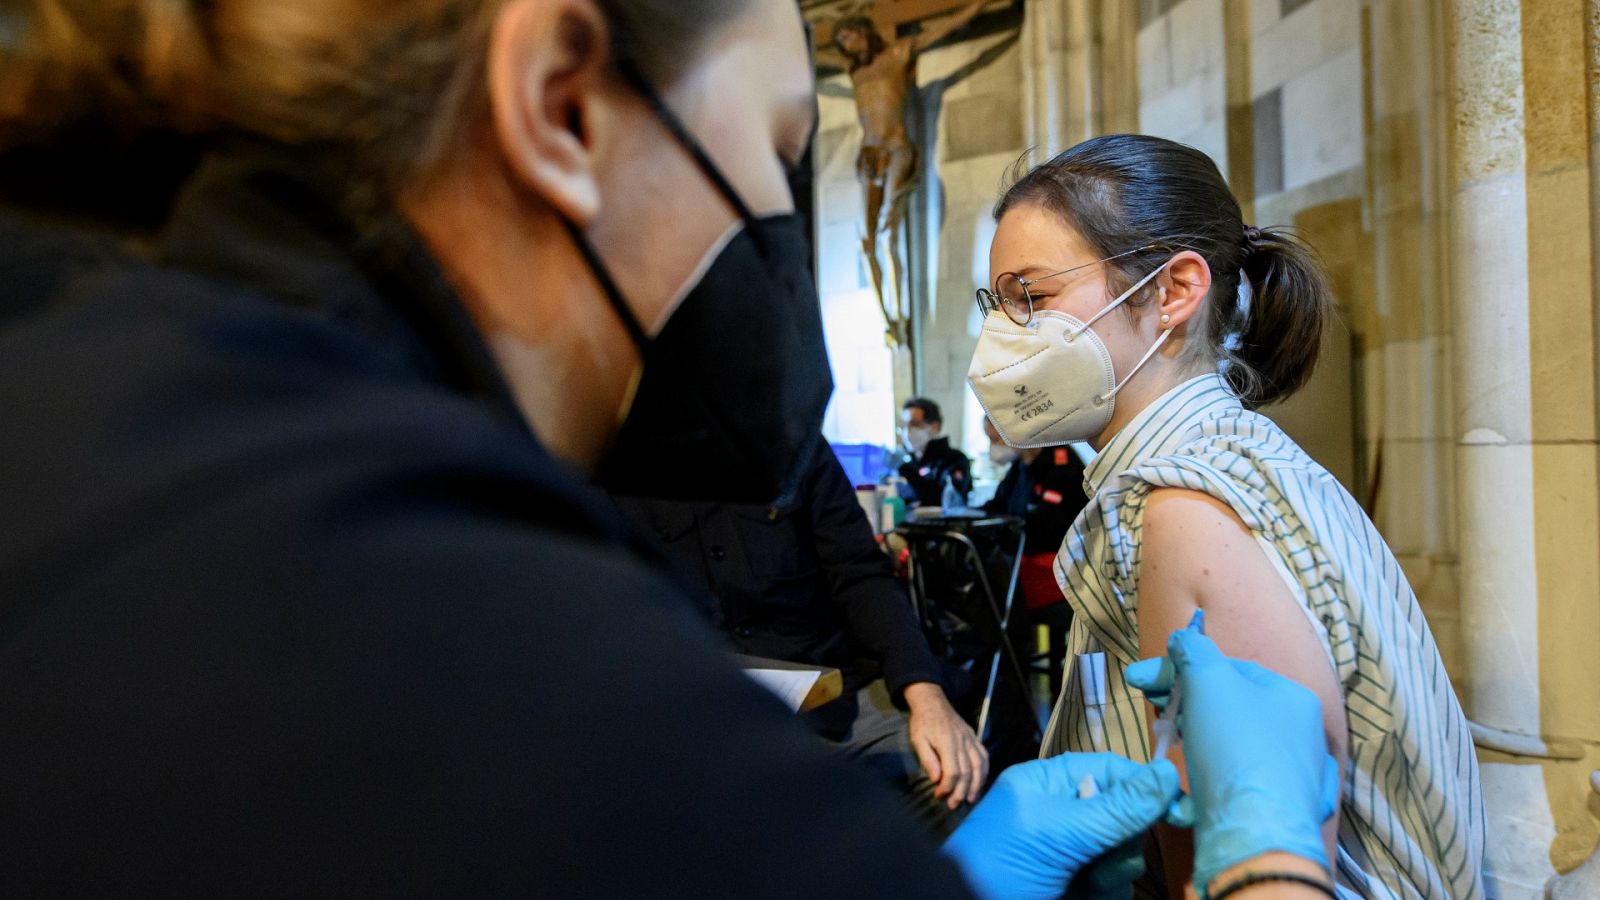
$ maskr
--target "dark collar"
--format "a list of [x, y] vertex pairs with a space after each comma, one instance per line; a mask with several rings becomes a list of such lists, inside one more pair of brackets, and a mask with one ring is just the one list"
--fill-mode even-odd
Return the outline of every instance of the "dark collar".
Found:
[[181, 193], [157, 250], [159, 261], [253, 287], [273, 301], [343, 321], [379, 339], [396, 342], [435, 378], [456, 390], [515, 411], [512, 395], [472, 319], [417, 235], [394, 213], [380, 214], [381, 227], [358, 227], [338, 202], [340, 177], [311, 153], [259, 142], [235, 141], [207, 157]]

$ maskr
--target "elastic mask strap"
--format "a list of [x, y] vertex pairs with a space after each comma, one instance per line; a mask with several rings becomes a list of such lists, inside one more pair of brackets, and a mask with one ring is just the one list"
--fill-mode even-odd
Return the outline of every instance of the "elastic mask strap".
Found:
[[1157, 276], [1165, 267], [1164, 265], [1152, 271], [1116, 298], [1101, 311], [1085, 322], [1083, 327], [1073, 334], [1073, 339], [1080, 335], [1096, 322], [1108, 314]]
[[[1153, 270], [1125, 291], [1098, 313], [1085, 322], [1084, 326], [1072, 335], [1073, 339], [1087, 331], [1096, 322], [1108, 314], [1147, 284], [1165, 269], [1165, 264]], [[1103, 403], [1114, 397], [1160, 349], [1172, 332], [1169, 328], [1162, 331], [1156, 342], [1152, 345], [1138, 362], [1120, 382], [1116, 384], [1110, 392], [1098, 398], [1099, 402]]]
[[605, 266], [583, 232], [572, 222], [562, 216], [562, 221], [611, 306], [642, 354], [647, 345], [649, 339]]
[[617, 64], [620, 74], [647, 103], [678, 144], [692, 157], [697, 165], [742, 219], [747, 223], [757, 221], [755, 217], [737, 192], [706, 153], [698, 140], [692, 136], [678, 117], [667, 105], [645, 78], [632, 59], [619, 59]]
[[1157, 340], [1122, 380], [1110, 392], [1099, 398], [1102, 403], [1114, 397], [1139, 371], [1158, 351], [1173, 331], [1169, 328], [1162, 331]]

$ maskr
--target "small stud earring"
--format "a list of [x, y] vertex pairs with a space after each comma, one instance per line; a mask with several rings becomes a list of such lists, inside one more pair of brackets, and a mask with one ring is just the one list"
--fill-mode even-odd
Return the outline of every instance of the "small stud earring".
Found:
[[1169, 323], [1171, 318], [1169, 314], [1163, 314], [1161, 317], [1161, 323], [1165, 324]]

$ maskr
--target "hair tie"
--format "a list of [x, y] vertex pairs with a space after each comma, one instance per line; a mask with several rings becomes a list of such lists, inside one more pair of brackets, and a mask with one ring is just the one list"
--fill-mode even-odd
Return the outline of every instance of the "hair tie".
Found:
[[1260, 229], [1254, 226], [1246, 226], [1243, 233], [1243, 243], [1246, 248], [1253, 250], [1262, 238], [1262, 233]]

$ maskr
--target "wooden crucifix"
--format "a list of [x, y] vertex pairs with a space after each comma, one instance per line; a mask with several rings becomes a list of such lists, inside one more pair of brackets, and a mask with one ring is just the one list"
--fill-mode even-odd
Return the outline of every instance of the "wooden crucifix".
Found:
[[[865, 227], [861, 244], [873, 285], [885, 318], [887, 342], [894, 347], [910, 346], [910, 306], [901, 251], [903, 224], [909, 199], [918, 182], [920, 152], [906, 130], [907, 105], [916, 85], [916, 65], [919, 54], [972, 21], [991, 0], [876, 0], [865, 11], [820, 23], [816, 30], [819, 63], [843, 66], [851, 80], [863, 135], [856, 169], [865, 197]], [[898, 38], [898, 26], [943, 15], [916, 34]], [[885, 284], [885, 261], [888, 265], [890, 282]]]

